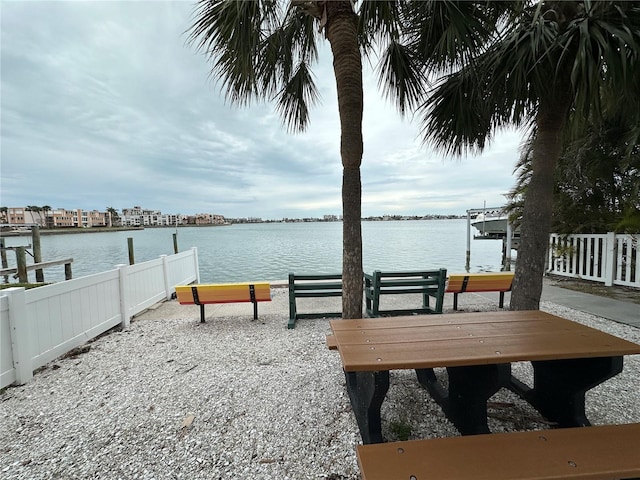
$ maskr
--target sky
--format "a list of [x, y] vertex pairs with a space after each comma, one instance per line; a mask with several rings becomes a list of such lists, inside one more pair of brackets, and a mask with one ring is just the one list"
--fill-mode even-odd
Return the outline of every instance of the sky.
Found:
[[[272, 103], [253, 103], [247, 107], [229, 104], [212, 74], [206, 57], [187, 42], [187, 31], [193, 20], [193, 1], [48, 1], [0, 0], [1, 37], [0, 42], [0, 205], [10, 207], [37, 206], [104, 211], [108, 206], [120, 210], [135, 206], [175, 214], [214, 213], [228, 217], [295, 218], [340, 215], [342, 171], [339, 149], [340, 134], [336, 93], [330, 48], [324, 39], [319, 62], [312, 70], [322, 99], [312, 110], [309, 128], [303, 133], [289, 134]], [[403, 118], [377, 87], [375, 67], [365, 61], [362, 181], [362, 216], [393, 215], [464, 214], [468, 209], [502, 205], [514, 182], [513, 172], [523, 134], [517, 130], [496, 133], [493, 143], [479, 156], [449, 157], [422, 144], [419, 119]]]

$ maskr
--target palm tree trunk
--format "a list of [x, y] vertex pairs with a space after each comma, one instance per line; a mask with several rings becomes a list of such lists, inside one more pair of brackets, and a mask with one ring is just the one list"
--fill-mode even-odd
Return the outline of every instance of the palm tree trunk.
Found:
[[526, 189], [521, 233], [510, 305], [512, 310], [538, 310], [542, 291], [544, 270], [550, 232], [553, 201], [554, 177], [555, 166], [562, 151], [562, 135], [571, 101], [570, 94], [563, 95], [551, 95], [556, 98], [540, 99], [538, 114], [536, 118], [537, 134], [534, 142], [531, 179]]
[[343, 278], [342, 312], [343, 318], [362, 318], [363, 284], [361, 217], [361, 187], [360, 168], [363, 150], [362, 131], [363, 97], [361, 56], [357, 36], [357, 16], [354, 12], [350, 1], [329, 1], [325, 3], [327, 15], [326, 33], [332, 49], [334, 70], [336, 80], [341, 132], [341, 155], [343, 167], [342, 201], [343, 205]]

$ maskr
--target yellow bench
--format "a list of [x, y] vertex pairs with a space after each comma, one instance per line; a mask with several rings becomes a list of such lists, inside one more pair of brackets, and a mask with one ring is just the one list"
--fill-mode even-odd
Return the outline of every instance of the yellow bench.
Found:
[[387, 480], [391, 479], [422, 480], [430, 479], [449, 480], [470, 480], [487, 479], [496, 480], [531, 479], [540, 480], [563, 479], [590, 479], [597, 480], [632, 479], [640, 478], [640, 455], [638, 449], [640, 442], [640, 423], [630, 424], [597, 426], [521, 432], [499, 433], [362, 445], [357, 446], [357, 455], [363, 480]]
[[514, 272], [482, 272], [477, 273], [450, 274], [445, 293], [454, 293], [454, 299], [453, 308], [457, 311], [458, 299], [458, 294], [466, 292], [500, 292], [499, 307], [503, 309], [504, 303], [504, 293], [511, 290]]
[[201, 284], [195, 285], [175, 286], [177, 299], [181, 305], [200, 305], [201, 323], [205, 323], [204, 304], [216, 304], [249, 302], [253, 303], [254, 309], [254, 319], [257, 319], [257, 302], [267, 301], [271, 301], [270, 284], [267, 282], [256, 282], [252, 283]]

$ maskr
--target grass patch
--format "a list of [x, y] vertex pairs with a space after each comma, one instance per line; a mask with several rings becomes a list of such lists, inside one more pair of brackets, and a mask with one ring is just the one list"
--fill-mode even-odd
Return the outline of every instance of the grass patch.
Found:
[[412, 431], [411, 426], [406, 420], [402, 419], [400, 420], [391, 422], [389, 426], [391, 432], [396, 436], [399, 441], [405, 441], [409, 439], [411, 435]]

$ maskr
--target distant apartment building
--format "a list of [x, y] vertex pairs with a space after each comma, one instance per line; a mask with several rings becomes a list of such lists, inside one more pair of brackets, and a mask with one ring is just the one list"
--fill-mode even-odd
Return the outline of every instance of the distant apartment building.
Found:
[[132, 208], [123, 209], [120, 218], [122, 226], [128, 226], [137, 227], [154, 225], [158, 225], [162, 215], [160, 211], [143, 209], [139, 206], [135, 206]]
[[108, 225], [106, 212], [95, 211], [85, 211], [81, 209], [68, 210], [64, 209], [38, 210], [32, 210], [27, 207], [12, 207], [7, 209], [7, 223], [11, 225], [20, 226], [33, 226], [35, 225], [48, 228], [76, 228], [103, 227]]
[[109, 221], [107, 213], [95, 210], [87, 211], [80, 209], [69, 210], [63, 209], [54, 209], [47, 213], [45, 226], [49, 228], [80, 228], [103, 227], [109, 226]]
[[222, 224], [226, 223], [225, 216], [206, 213], [201, 213], [189, 216], [180, 214], [163, 214], [159, 211], [142, 209], [139, 205], [132, 208], [123, 209], [120, 218], [122, 226], [176, 226], [189, 224], [193, 225]]
[[32, 210], [28, 207], [3, 208], [2, 213], [1, 223], [19, 227], [28, 227], [36, 225], [47, 228], [81, 228], [118, 226], [131, 227], [195, 225], [219, 225], [228, 223], [224, 216], [215, 214], [203, 213], [189, 216], [180, 214], [163, 214], [157, 210], [150, 210], [144, 209], [139, 206], [122, 210], [122, 214], [114, 218], [111, 213], [112, 209], [106, 212], [101, 212], [96, 210], [88, 211], [77, 209], [68, 210], [64, 209]]
[[221, 215], [210, 214], [206, 213], [199, 213], [195, 215], [188, 217], [188, 223], [198, 225], [222, 225], [226, 223], [225, 217]]
[[6, 221], [9, 225], [24, 226], [40, 225], [42, 224], [38, 215], [39, 212], [35, 212], [31, 211], [24, 207], [11, 207], [7, 209], [6, 216]]

